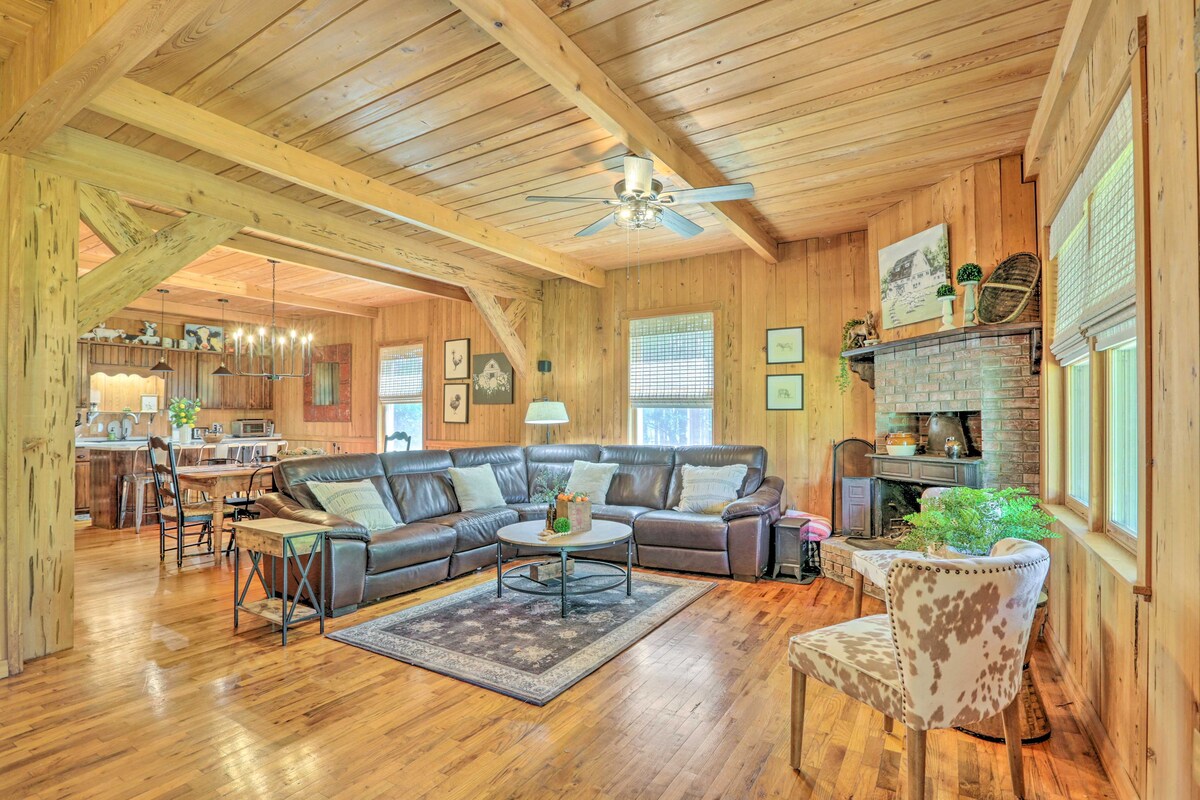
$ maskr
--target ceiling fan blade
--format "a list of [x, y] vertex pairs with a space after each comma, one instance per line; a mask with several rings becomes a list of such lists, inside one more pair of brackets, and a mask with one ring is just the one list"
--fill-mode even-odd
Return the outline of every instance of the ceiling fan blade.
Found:
[[596, 233], [611, 224], [615, 221], [615, 212], [608, 214], [577, 232], [574, 236], [578, 237], [587, 236]]
[[663, 225], [670, 230], [683, 237], [689, 238], [703, 231], [703, 228], [690, 220], [669, 208], [662, 208], [660, 218]]
[[750, 183], [739, 183], [728, 185], [682, 190], [672, 192], [665, 194], [659, 198], [659, 202], [666, 204], [677, 205], [685, 203], [704, 203], [748, 199], [754, 196], [754, 186]]
[[597, 202], [604, 203], [610, 203], [613, 198], [591, 197], [567, 196], [550, 196], [533, 195], [526, 196], [525, 200], [532, 202], [562, 202], [585, 203], [593, 203]]
[[651, 192], [653, 176], [653, 161], [649, 159], [631, 155], [624, 157], [625, 191], [640, 197]]

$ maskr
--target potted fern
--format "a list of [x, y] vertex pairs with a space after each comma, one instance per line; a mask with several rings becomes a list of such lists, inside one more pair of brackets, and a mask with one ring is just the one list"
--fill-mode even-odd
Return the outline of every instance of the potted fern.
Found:
[[939, 495], [922, 499], [921, 510], [903, 518], [913, 527], [898, 546], [902, 549], [920, 551], [930, 554], [979, 556], [988, 554], [995, 543], [1006, 538], [1037, 541], [1060, 537], [1048, 529], [1054, 518], [1041, 509], [1039, 499], [1024, 488], [982, 489], [955, 487]]

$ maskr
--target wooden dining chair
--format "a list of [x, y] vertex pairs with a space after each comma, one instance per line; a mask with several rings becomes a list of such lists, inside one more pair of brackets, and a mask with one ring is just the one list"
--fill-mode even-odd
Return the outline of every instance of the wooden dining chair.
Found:
[[386, 453], [390, 448], [391, 443], [394, 442], [398, 445], [403, 442], [405, 451], [411, 450], [411, 445], [412, 441], [411, 437], [407, 432], [401, 431], [397, 431], [385, 437], [385, 442], [384, 449]]
[[908, 800], [924, 798], [926, 731], [968, 725], [1001, 714], [1014, 793], [1024, 797], [1019, 696], [1025, 651], [1039, 596], [1048, 571], [1050, 555], [1040, 544], [1008, 538], [997, 543], [988, 557], [953, 559], [898, 558], [888, 568], [886, 587], [887, 613], [859, 618], [792, 637], [789, 648], [792, 683], [791, 765], [801, 770], [806, 684], [810, 676], [885, 714], [885, 718], [901, 720], [906, 728]]
[[[213, 552], [213, 516], [211, 504], [184, 504], [179, 485], [176, 445], [160, 437], [154, 436], [149, 438], [147, 454], [155, 487], [155, 498], [159, 513], [160, 551], [160, 562], [165, 561], [166, 539], [172, 539], [175, 544], [177, 566], [181, 566], [185, 548], [206, 548], [209, 555]], [[186, 537], [193, 534], [197, 537], [195, 542], [187, 542]]]

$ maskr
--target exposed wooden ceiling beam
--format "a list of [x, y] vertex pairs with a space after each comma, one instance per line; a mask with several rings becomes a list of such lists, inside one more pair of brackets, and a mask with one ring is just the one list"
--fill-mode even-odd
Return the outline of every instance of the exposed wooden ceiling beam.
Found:
[[515, 329], [518, 327], [528, 314], [529, 307], [527, 302], [522, 300], [512, 300], [505, 309], [505, 315], [509, 325]]
[[1111, 0], [1075, 0], [1071, 4], [1062, 33], [1024, 151], [1024, 172], [1027, 179], [1039, 174], [1045, 149], [1049, 143], [1050, 133], [1077, 84], [1091, 51], [1090, 47], [1108, 10]]
[[[451, 0], [459, 9], [524, 63], [636, 154], [652, 156], [686, 186], [694, 188], [720, 183], [723, 179], [712, 174], [686, 152], [630, 98], [531, 0]], [[704, 204], [706, 208], [753, 250], [772, 263], [778, 262], [778, 244], [754, 218], [746, 202], [727, 202], [719, 204]]]
[[162, 282], [236, 231], [238, 224], [197, 214], [189, 214], [129, 248], [81, 276], [79, 282], [77, 319], [79, 332], [85, 332], [147, 291]]
[[[140, 297], [124, 305], [124, 310], [143, 312], [152, 321], [158, 321], [160, 313], [165, 313], [166, 317], [175, 321], [190, 322], [209, 320], [218, 321], [221, 316], [221, 310], [211, 307], [169, 300], [164, 303], [159, 299]], [[269, 316], [250, 313], [230, 311], [226, 324], [244, 323], [269, 324], [271, 320]]]
[[157, 156], [65, 127], [52, 135], [28, 157], [31, 163], [153, 203], [237, 222], [240, 226], [392, 268], [465, 288], [471, 286], [502, 296], [541, 299], [541, 281], [452, 253], [403, 235], [358, 222]]
[[[86, 223], [114, 253], [122, 254], [155, 235], [154, 228], [130, 205], [112, 190], [81, 183], [80, 194], [80, 211]], [[197, 290], [220, 295], [269, 301], [273, 298], [270, 290], [240, 281], [223, 278], [218, 281], [208, 276], [184, 272], [177, 272], [164, 278], [161, 282], [166, 285]], [[278, 302], [294, 306], [348, 315], [374, 318], [378, 316], [378, 308], [333, 300], [284, 290], [275, 292], [275, 298]], [[165, 230], [177, 224], [180, 219], [163, 214], [164, 221], [158, 227]], [[93, 271], [104, 269], [109, 262], [96, 266]]]
[[[357, 278], [380, 285], [403, 289], [461, 302], [471, 302], [462, 288], [438, 282], [419, 276], [319, 252], [239, 232], [221, 245], [227, 249], [268, 259], [274, 259], [291, 264]], [[168, 224], [178, 217], [150, 209], [134, 207], [138, 216], [152, 227], [156, 229]]]
[[123, 76], [176, 31], [213, 3], [209, 0], [56, 0], [14, 49], [0, 70], [0, 151], [25, 155], [79, 112], [112, 81]]
[[602, 287], [605, 281], [604, 272], [572, 256], [566, 255], [378, 180], [132, 81], [123, 77], [90, 102], [91, 110], [265, 173], [361, 207], [538, 268], [591, 286]]
[[508, 358], [515, 374], [523, 378], [527, 376], [529, 368], [526, 347], [495, 297], [479, 290], [468, 287], [467, 292], [484, 321], [498, 341], [502, 350]]

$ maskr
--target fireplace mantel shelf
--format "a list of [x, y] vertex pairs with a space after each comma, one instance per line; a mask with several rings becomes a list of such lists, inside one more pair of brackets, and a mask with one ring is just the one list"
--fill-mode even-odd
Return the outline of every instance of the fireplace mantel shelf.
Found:
[[840, 354], [848, 360], [850, 369], [874, 389], [874, 365], [877, 354], [912, 349], [933, 345], [940, 345], [981, 336], [1016, 335], [1028, 335], [1032, 369], [1035, 374], [1040, 372], [1042, 326], [1040, 322], [1018, 322], [990, 325], [981, 325], [931, 333], [844, 351]]

